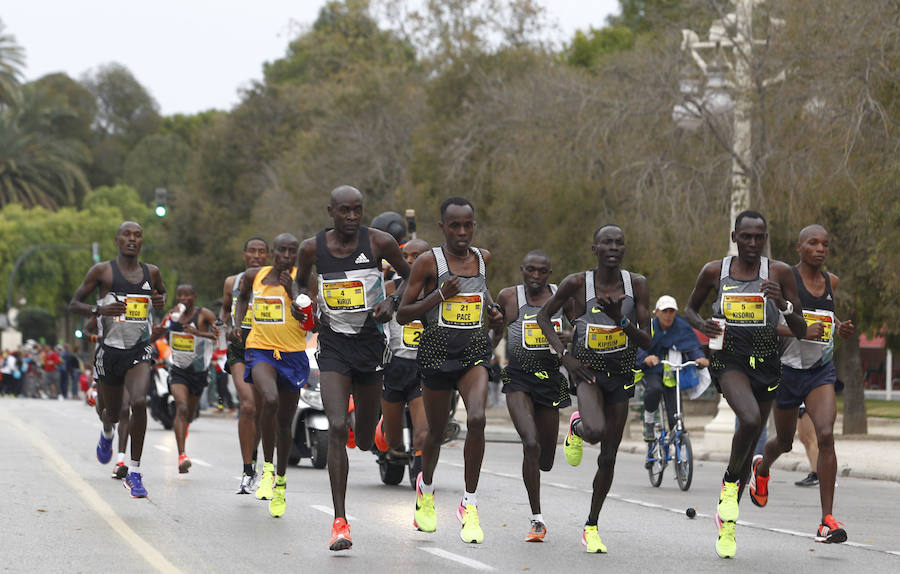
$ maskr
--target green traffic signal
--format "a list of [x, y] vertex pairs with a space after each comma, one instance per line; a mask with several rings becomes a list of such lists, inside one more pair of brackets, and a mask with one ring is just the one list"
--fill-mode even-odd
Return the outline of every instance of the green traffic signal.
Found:
[[167, 208], [163, 205], [157, 205], [155, 209], [156, 216], [161, 218], [166, 216], [167, 212]]
[[75, 337], [79, 339], [81, 339], [83, 336], [83, 331], [80, 329], [75, 329], [74, 334]]

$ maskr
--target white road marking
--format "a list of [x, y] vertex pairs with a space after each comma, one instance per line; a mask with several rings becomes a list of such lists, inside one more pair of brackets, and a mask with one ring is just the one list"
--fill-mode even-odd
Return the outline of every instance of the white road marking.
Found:
[[170, 448], [162, 445], [154, 445], [154, 449], [155, 448], [163, 452], [170, 453], [172, 452]]
[[191, 459], [192, 464], [195, 464], [204, 467], [211, 468], [214, 466], [213, 465], [202, 460], [194, 458]]
[[48, 462], [48, 466], [58, 473], [63, 479], [93, 511], [97, 513], [109, 526], [117, 534], [152, 567], [160, 572], [176, 574], [182, 572], [147, 541], [130, 528], [128, 524], [117, 515], [115, 511], [66, 461], [53, 447], [47, 437], [40, 431], [33, 427], [26, 427], [19, 419], [4, 410], [0, 410], [0, 414], [15, 428], [23, 439], [28, 441], [37, 449], [42, 451]]
[[421, 550], [436, 556], [447, 559], [480, 571], [495, 571], [495, 568], [476, 560], [455, 554], [439, 548], [427, 547], [429, 548], [419, 547], [419, 550]]
[[[750, 522], [738, 520], [736, 524], [756, 529], [814, 540], [815, 536], [803, 532], [786, 529], [765, 526]], [[621, 496], [610, 492], [606, 497], [626, 503], [654, 509], [658, 509], [683, 514], [684, 509], [667, 508], [661, 505]], [[847, 541], [842, 545], [883, 553], [900, 556], [900, 551], [894, 551], [877, 548], [871, 545]], [[584, 493], [592, 493], [591, 489], [578, 488], [573, 486], [555, 482], [543, 482], [544, 485], [566, 490], [580, 491]], [[488, 470], [483, 468], [481, 473], [520, 480], [520, 476]], [[439, 461], [443, 464], [464, 468], [463, 464]], [[710, 518], [713, 516], [697, 512], [696, 517]]]
[[[328, 506], [322, 505], [310, 505], [310, 507], [316, 510], [331, 516], [334, 517], [334, 512], [333, 508]], [[345, 518], [349, 521], [355, 521], [358, 519], [351, 515], [347, 514]]]

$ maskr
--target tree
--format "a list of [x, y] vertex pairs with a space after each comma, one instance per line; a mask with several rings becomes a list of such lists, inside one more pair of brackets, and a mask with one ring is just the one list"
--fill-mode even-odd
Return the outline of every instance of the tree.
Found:
[[147, 204], [153, 200], [155, 188], [173, 189], [185, 183], [185, 170], [191, 156], [191, 148], [177, 135], [153, 134], [140, 141], [130, 152], [125, 160], [123, 182], [136, 189]]
[[22, 69], [25, 64], [24, 50], [17, 44], [14, 36], [4, 33], [5, 26], [0, 19], [0, 108], [14, 104], [19, 100], [22, 75]]

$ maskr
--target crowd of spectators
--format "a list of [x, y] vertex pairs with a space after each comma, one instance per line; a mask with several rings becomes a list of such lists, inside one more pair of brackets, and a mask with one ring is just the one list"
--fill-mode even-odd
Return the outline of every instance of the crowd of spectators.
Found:
[[82, 360], [72, 351], [69, 345], [55, 347], [36, 343], [30, 343], [16, 350], [4, 350], [0, 362], [0, 372], [2, 376], [0, 383], [0, 396], [13, 396], [17, 397], [64, 400], [70, 397], [75, 400], [79, 399], [79, 393], [84, 391], [80, 389], [79, 379], [83, 370]]

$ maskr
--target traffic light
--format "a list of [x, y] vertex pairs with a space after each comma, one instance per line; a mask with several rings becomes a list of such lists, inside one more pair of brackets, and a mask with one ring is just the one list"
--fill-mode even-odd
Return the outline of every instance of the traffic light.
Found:
[[83, 329], [77, 328], [74, 330], [74, 334], [75, 338], [80, 339], [82, 338], [84, 334], [82, 330]]
[[168, 194], [166, 188], [156, 188], [155, 193], [155, 214], [161, 218], [165, 217], [167, 213], [168, 203]]

